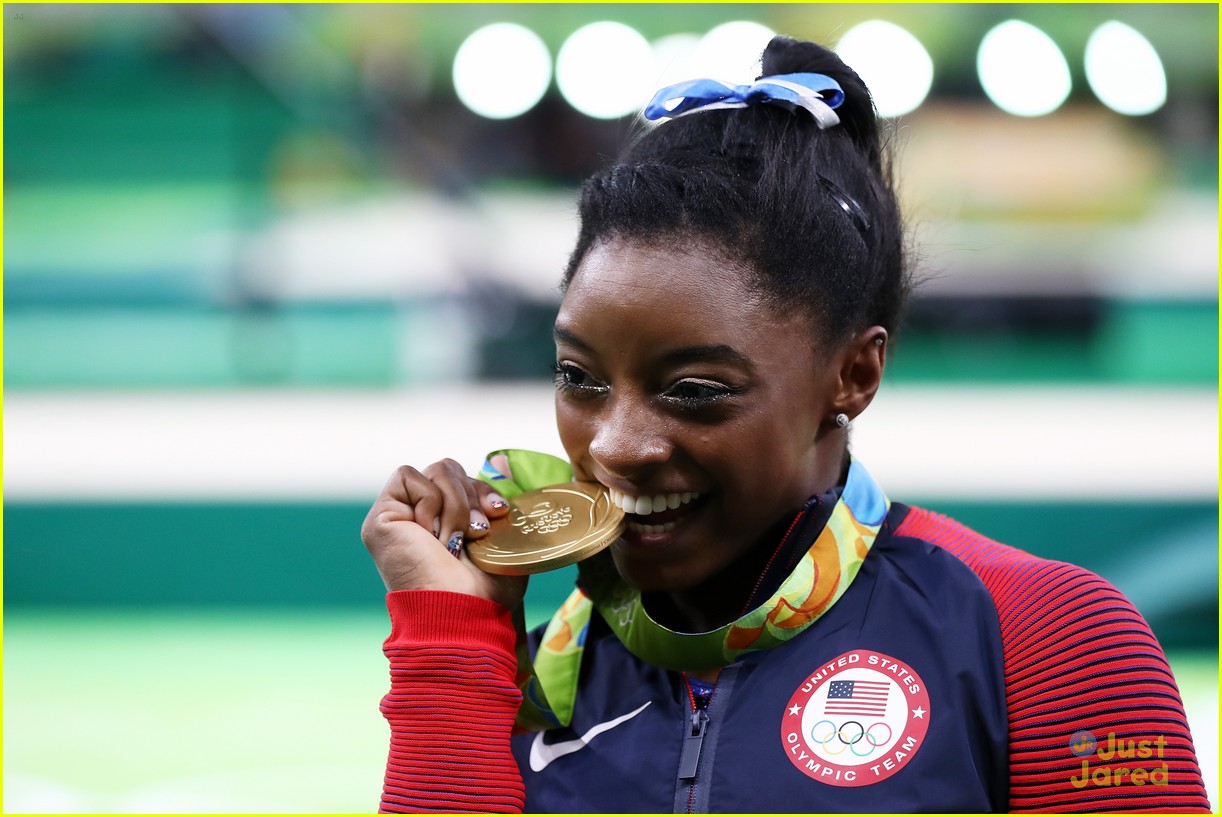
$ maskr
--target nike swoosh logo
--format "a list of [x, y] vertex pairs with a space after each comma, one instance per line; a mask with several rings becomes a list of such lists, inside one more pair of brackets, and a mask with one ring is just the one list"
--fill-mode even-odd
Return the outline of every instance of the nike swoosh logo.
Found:
[[593, 738], [618, 726], [636, 716], [650, 705], [650, 700], [637, 709], [614, 719], [595, 725], [578, 738], [549, 745], [543, 742], [543, 732], [537, 732], [531, 746], [529, 761], [532, 771], [540, 772], [558, 758], [578, 751], [586, 746]]

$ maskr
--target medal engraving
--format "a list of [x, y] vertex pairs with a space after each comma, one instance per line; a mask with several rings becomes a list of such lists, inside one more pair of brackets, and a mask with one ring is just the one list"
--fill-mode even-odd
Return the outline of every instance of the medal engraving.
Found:
[[511, 512], [511, 524], [527, 536], [536, 533], [551, 533], [559, 530], [569, 525], [573, 518], [571, 507], [555, 508], [551, 501], [545, 500], [538, 503], [527, 514], [515, 506]]
[[597, 483], [574, 482], [545, 487], [509, 499], [511, 513], [506, 517], [491, 521], [488, 535], [468, 542], [466, 551], [473, 562], [485, 572], [503, 575], [527, 575], [555, 569], [583, 560], [612, 544], [624, 530], [624, 512], [612, 504], [605, 488]]

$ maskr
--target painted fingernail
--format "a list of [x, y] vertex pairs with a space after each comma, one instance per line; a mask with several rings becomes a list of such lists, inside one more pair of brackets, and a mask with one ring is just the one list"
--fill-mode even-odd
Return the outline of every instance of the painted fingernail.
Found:
[[492, 498], [489, 502], [490, 507], [497, 509], [502, 509], [508, 507], [508, 502], [498, 497], [499, 498]]
[[448, 551], [457, 558], [464, 544], [464, 536], [460, 533], [456, 533], [451, 536], [446, 545]]
[[483, 532], [489, 530], [489, 524], [485, 516], [478, 511], [473, 509], [470, 515], [470, 519], [469, 530], [475, 532]]
[[439, 538], [440, 534], [440, 520], [435, 520], [432, 527], [432, 536]]

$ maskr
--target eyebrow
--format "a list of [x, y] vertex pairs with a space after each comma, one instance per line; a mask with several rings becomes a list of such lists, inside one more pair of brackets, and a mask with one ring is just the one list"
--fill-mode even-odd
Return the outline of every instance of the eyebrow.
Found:
[[662, 356], [663, 360], [671, 364], [680, 364], [694, 362], [721, 363], [736, 365], [748, 369], [752, 368], [749, 359], [731, 346], [724, 344], [690, 346], [669, 350]]
[[[722, 363], [736, 365], [749, 370], [753, 368], [750, 359], [730, 345], [724, 344], [709, 344], [705, 345], [694, 345], [667, 350], [661, 357], [662, 361], [672, 365], [695, 362]], [[595, 352], [592, 347], [571, 331], [558, 326], [553, 328], [553, 335], [556, 341], [565, 343], [590, 353]]]
[[568, 330], [558, 326], [553, 326], [553, 339], [558, 342], [563, 342], [587, 352], [593, 352], [592, 348], [575, 334]]

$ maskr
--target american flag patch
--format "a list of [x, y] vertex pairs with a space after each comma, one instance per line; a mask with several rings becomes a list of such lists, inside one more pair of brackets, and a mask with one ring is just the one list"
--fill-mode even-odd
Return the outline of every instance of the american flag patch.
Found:
[[881, 716], [885, 714], [891, 683], [887, 681], [840, 680], [830, 682], [824, 712], [829, 715], [846, 715]]

